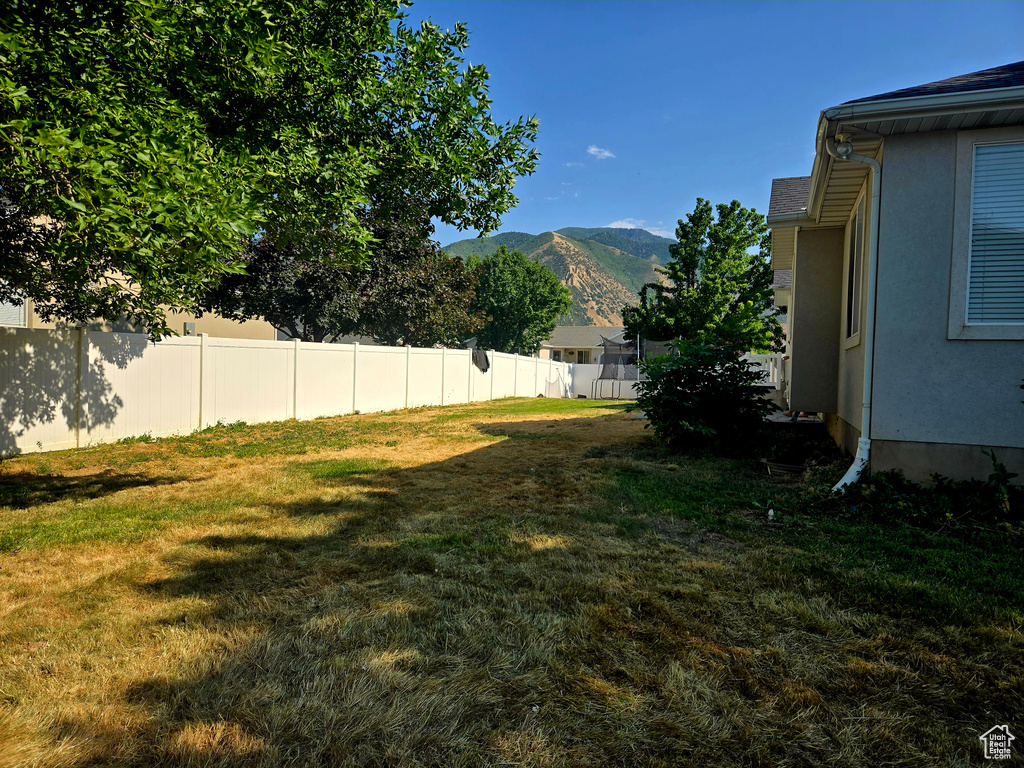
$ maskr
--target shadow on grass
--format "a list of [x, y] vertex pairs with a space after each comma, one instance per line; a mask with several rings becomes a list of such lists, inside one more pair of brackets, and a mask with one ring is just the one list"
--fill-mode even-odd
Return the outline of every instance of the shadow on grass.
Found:
[[[710, 503], [743, 515], [744, 495], [726, 487], [735, 463], [672, 465], [663, 456], [623, 449], [607, 460], [587, 457], [600, 418], [494, 423], [480, 429], [507, 439], [445, 460], [407, 469], [331, 461], [295, 461], [287, 469], [329, 487], [348, 486], [353, 494], [284, 505], [281, 514], [319, 525], [318, 533], [296, 536], [249, 533], [197, 538], [175, 553], [171, 576], [137, 585], [144, 594], [182, 608], [175, 626], [182, 648], [195, 647], [176, 667], [131, 684], [122, 703], [136, 713], [129, 727], [109, 718], [62, 722], [53, 735], [89, 744], [89, 756], [77, 764], [213, 765], [470, 766], [878, 765], [916, 755], [908, 764], [938, 764], [963, 751], [975, 727], [1010, 717], [1020, 699], [993, 668], [922, 651], [912, 640], [878, 642], [826, 594], [772, 593], [774, 575], [750, 571], [736, 553], [674, 543], [659, 534], [664, 517], [697, 520]], [[614, 473], [624, 471], [673, 479], [634, 498], [623, 494]], [[600, 516], [616, 509], [640, 525], [626, 538]], [[855, 664], [835, 648], [857, 642]], [[610, 482], [608, 499], [589, 492]]]
[[179, 482], [181, 478], [167, 477], [155, 477], [117, 472], [110, 470], [92, 474], [76, 476], [23, 474], [0, 474], [0, 507], [20, 509], [67, 500], [75, 501], [96, 499], [127, 489], [167, 485]]

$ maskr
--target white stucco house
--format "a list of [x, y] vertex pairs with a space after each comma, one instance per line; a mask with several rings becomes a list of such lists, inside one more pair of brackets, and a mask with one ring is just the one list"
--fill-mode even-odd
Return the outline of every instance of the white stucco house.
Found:
[[909, 477], [922, 479], [935, 472], [958, 478], [988, 476], [992, 463], [981, 451], [993, 449], [998, 459], [1024, 478], [1024, 321], [1024, 61], [844, 103], [820, 113], [811, 175], [774, 180], [768, 219], [772, 231], [777, 303], [787, 307], [788, 397], [792, 409], [820, 413], [837, 442], [876, 469], [901, 468]]

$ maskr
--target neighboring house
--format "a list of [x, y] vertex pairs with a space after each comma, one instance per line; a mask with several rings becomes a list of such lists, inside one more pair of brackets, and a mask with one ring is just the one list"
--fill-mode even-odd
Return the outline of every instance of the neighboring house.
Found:
[[1024, 325], [1024, 61], [920, 86], [855, 100], [823, 111], [819, 117], [812, 175], [774, 180], [768, 222], [772, 230], [777, 303], [788, 308], [789, 402], [793, 410], [821, 413], [833, 437], [849, 451], [868, 449], [872, 469], [901, 468], [912, 478], [924, 478], [935, 471], [952, 477], [988, 476], [992, 463], [981, 451], [992, 449], [999, 460], [1024, 477]]
[[[182, 335], [193, 335], [203, 333], [217, 337], [259, 340], [275, 340], [276, 332], [273, 326], [264, 321], [254, 320], [241, 322], [207, 312], [201, 319], [187, 313], [166, 312], [168, 327]], [[42, 321], [34, 310], [34, 303], [29, 300], [20, 306], [7, 303], [0, 303], [0, 326], [50, 329], [76, 325], [55, 321]], [[96, 321], [88, 324], [89, 330], [109, 331], [140, 332], [137, 328], [127, 323], [119, 323], [111, 324], [104, 321]]]
[[547, 341], [542, 343], [539, 355], [542, 359], [552, 359], [556, 361], [584, 364], [593, 364], [600, 363], [603, 354], [602, 337], [618, 342], [622, 340], [624, 328], [611, 326], [557, 326]]

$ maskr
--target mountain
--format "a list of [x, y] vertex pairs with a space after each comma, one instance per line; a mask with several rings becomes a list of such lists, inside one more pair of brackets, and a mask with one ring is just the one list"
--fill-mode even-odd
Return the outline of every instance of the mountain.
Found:
[[551, 268], [571, 292], [574, 306], [569, 314], [559, 319], [559, 325], [622, 325], [621, 311], [625, 304], [637, 304], [637, 295], [643, 284], [661, 279], [654, 269], [671, 258], [667, 247], [675, 241], [638, 229], [596, 228], [568, 228], [536, 235], [520, 232], [508, 232], [488, 237], [458, 241], [442, 248], [452, 255], [467, 258], [473, 254], [488, 256], [494, 254], [502, 244], [510, 250], [517, 250]]

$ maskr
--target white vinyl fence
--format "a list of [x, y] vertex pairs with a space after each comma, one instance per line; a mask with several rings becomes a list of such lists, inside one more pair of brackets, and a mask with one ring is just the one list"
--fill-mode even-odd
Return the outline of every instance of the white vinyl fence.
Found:
[[764, 382], [766, 386], [770, 386], [776, 390], [781, 390], [783, 382], [783, 375], [782, 371], [783, 363], [783, 353], [775, 353], [773, 354], [748, 354], [743, 356], [743, 358], [749, 360], [760, 367], [764, 374]]
[[[636, 380], [622, 380], [600, 379], [602, 364], [572, 364], [572, 387], [574, 396], [583, 395], [590, 398], [611, 399], [634, 399], [636, 395]], [[749, 354], [743, 356], [762, 370], [764, 385], [777, 390], [782, 388], [782, 353], [777, 354]], [[645, 380], [646, 376], [641, 374], [640, 379]]]
[[470, 350], [404, 348], [280, 341], [261, 341], [208, 337], [172, 337], [153, 344], [145, 335], [0, 328], [0, 454], [72, 448], [134, 436], [183, 434], [219, 423], [276, 421], [481, 401], [511, 396], [572, 397], [572, 367], [566, 363], [488, 351], [490, 370], [484, 374], [472, 362]]

